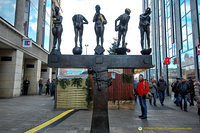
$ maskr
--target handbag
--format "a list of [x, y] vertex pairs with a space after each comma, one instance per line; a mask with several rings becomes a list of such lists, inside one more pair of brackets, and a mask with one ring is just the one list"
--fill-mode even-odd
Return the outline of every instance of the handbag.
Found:
[[[145, 96], [146, 99], [152, 99], [153, 96], [152, 96], [151, 92], [148, 91], [148, 92]], [[145, 91], [145, 80], [143, 83], [144, 89]]]

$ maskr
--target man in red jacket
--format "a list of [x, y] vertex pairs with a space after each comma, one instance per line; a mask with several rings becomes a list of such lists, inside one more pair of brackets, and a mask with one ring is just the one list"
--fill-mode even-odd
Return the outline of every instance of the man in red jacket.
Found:
[[139, 116], [139, 118], [143, 119], [147, 119], [147, 113], [146, 98], [146, 94], [148, 93], [149, 89], [149, 87], [148, 82], [143, 79], [143, 75], [141, 73], [139, 76], [139, 82], [138, 82], [136, 90], [138, 94], [139, 98], [139, 100], [141, 108], [142, 115]]

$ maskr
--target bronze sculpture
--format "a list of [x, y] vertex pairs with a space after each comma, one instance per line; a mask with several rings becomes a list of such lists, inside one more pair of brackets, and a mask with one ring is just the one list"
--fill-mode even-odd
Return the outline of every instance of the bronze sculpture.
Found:
[[[145, 11], [145, 13], [141, 14], [140, 17], [139, 27], [141, 35], [141, 45], [142, 49], [141, 53], [144, 54], [149, 54], [151, 53], [150, 44], [150, 19], [151, 9], [149, 8], [148, 7]], [[144, 45], [144, 34], [146, 33], [147, 42], [148, 48], [145, 48]]]
[[[103, 43], [104, 39], [103, 34], [104, 36], [104, 25], [107, 24], [107, 21], [104, 15], [100, 13], [100, 9], [101, 9], [99, 5], [96, 5], [95, 7], [96, 11], [95, 15], [93, 19], [93, 22], [95, 22], [95, 28], [94, 26], [96, 35], [97, 47], [95, 49], [95, 54], [103, 54], [104, 50], [105, 51], [103, 47]], [[101, 39], [101, 47], [99, 44], [99, 39]]]
[[54, 38], [53, 39], [53, 50], [55, 50], [57, 42], [58, 40], [58, 51], [60, 52], [61, 37], [63, 30], [62, 23], [62, 19], [63, 19], [59, 12], [59, 7], [56, 6], [55, 9], [55, 11], [53, 11], [53, 26], [52, 30]]
[[83, 24], [88, 24], [88, 22], [84, 16], [80, 14], [77, 14], [73, 16], [72, 19], [74, 27], [75, 37], [75, 47], [77, 47], [78, 36], [79, 38], [80, 47], [82, 50], [82, 39], [83, 31], [84, 27], [83, 29]]
[[[121, 35], [122, 37], [122, 47], [125, 47], [125, 39], [128, 28], [128, 23], [130, 19], [130, 16], [129, 16], [131, 12], [131, 10], [127, 8], [125, 9], [125, 13], [119, 16], [115, 21], [115, 31], [118, 31], [118, 36], [117, 47], [119, 47], [121, 39]], [[118, 20], [119, 21], [120, 21], [118, 26], [117, 24]]]

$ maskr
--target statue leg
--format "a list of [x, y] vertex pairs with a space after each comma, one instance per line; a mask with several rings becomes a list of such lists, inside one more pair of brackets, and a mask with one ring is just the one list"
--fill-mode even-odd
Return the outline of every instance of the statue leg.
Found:
[[146, 33], [147, 38], [148, 50], [150, 47], [150, 29], [148, 25]]
[[58, 51], [60, 51], [61, 39], [62, 31], [63, 31], [62, 27], [59, 27], [58, 30]]
[[104, 36], [104, 28], [101, 28], [101, 45], [103, 48]]
[[121, 33], [122, 32], [118, 31], [118, 35], [117, 48], [118, 48], [120, 44], [121, 38]]
[[123, 32], [122, 41], [122, 47], [125, 47], [125, 39], [127, 31], [125, 31]]
[[141, 45], [143, 51], [144, 48], [144, 29], [142, 28], [140, 28], [141, 40]]
[[57, 36], [55, 35], [54, 34], [53, 41], [53, 49], [57, 48], [56, 47], [57, 40]]
[[82, 41], [83, 29], [80, 29], [79, 32], [79, 39], [81, 50], [82, 48]]
[[74, 27], [75, 35], [75, 47], [77, 47], [78, 34], [78, 30], [75, 28]]
[[95, 31], [96, 35], [97, 47], [99, 44], [99, 35], [97, 27], [95, 25]]

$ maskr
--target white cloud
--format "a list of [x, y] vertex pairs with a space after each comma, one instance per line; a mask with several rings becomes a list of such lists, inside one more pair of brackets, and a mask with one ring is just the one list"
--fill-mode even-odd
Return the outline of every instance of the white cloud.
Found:
[[108, 22], [105, 26], [104, 37], [104, 47], [107, 51], [103, 54], [108, 54], [107, 50], [111, 45], [112, 41], [113, 43], [113, 38], [117, 38], [117, 32], [115, 32], [114, 28], [114, 24], [115, 20], [119, 16], [124, 13], [125, 8], [130, 8], [131, 10], [131, 15], [130, 13], [131, 18], [129, 22], [129, 27], [126, 37], [126, 42], [128, 42], [128, 46], [131, 50], [131, 54], [140, 54], [140, 32], [138, 28], [139, 22], [139, 16], [142, 12], [142, 1], [140, 0], [125, 0], [121, 1], [117, 0], [75, 0], [71, 1], [63, 0], [61, 6], [62, 6], [63, 14], [62, 12], [63, 20], [63, 27], [62, 42], [61, 47], [62, 51], [60, 51], [64, 54], [72, 54], [72, 50], [74, 46], [74, 32], [72, 20], [73, 15], [78, 14], [82, 14], [87, 19], [89, 23], [88, 25], [84, 25], [83, 42], [83, 54], [87, 53], [86, 52], [85, 48], [85, 44], [89, 44], [88, 50], [88, 54], [94, 54], [94, 49], [96, 46], [96, 36], [94, 30], [94, 23], [92, 22], [94, 14], [95, 14], [95, 5], [99, 4], [101, 7], [101, 12], [106, 18]]
[[36, 32], [37, 30], [37, 22], [30, 22], [29, 24], [32, 29], [32, 30]]

